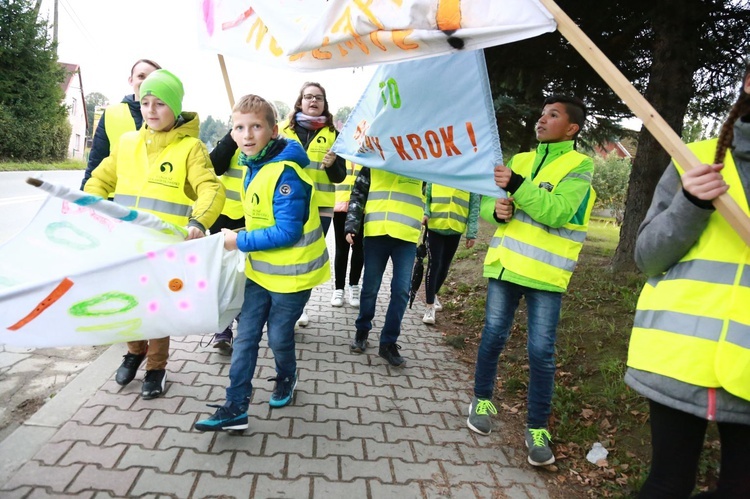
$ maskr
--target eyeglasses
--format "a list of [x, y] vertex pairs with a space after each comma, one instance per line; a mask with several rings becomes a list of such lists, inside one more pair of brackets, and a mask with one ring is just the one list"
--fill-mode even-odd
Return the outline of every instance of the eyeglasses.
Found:
[[322, 102], [325, 101], [325, 97], [323, 95], [303, 94], [303, 99], [307, 101], [313, 101], [313, 100]]

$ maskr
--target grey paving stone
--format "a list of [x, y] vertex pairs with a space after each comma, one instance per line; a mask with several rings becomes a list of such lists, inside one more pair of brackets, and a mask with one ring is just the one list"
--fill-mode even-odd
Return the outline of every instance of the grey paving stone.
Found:
[[437, 461], [433, 461], [425, 463], [407, 462], [399, 458], [400, 459], [392, 459], [392, 463], [395, 476], [396, 483], [405, 483], [412, 480], [429, 481], [443, 481], [442, 471]]
[[[195, 431], [189, 432], [178, 431], [172, 428], [169, 428], [163, 431], [164, 435], [157, 445], [157, 449], [182, 448], [189, 448], [201, 452], [207, 452], [211, 444], [213, 436], [209, 433], [203, 433]], [[154, 432], [158, 429], [153, 429], [148, 431]]]
[[12, 490], [18, 487], [27, 486], [40, 486], [47, 487], [56, 492], [63, 492], [79, 473], [83, 466], [79, 464], [68, 466], [45, 466], [35, 461], [29, 461], [22, 466], [11, 478], [9, 481], [2, 486], [2, 490]]
[[365, 446], [368, 460], [374, 460], [383, 457], [397, 457], [402, 460], [411, 462], [414, 461], [410, 443], [405, 441], [393, 442], [380, 442], [366, 441]]
[[356, 480], [352, 482], [332, 482], [322, 478], [315, 477], [313, 480], [313, 491], [314, 497], [345, 498], [358, 498], [367, 497], [367, 485], [365, 480]]
[[44, 444], [33, 457], [33, 459], [40, 462], [45, 465], [50, 466], [56, 464], [60, 459], [76, 442], [68, 441], [61, 442], [49, 442]]
[[338, 457], [334, 456], [325, 457], [307, 458], [292, 454], [288, 458], [288, 468], [286, 478], [293, 479], [304, 476], [324, 477], [328, 480], [334, 481], [339, 479], [339, 463]]
[[302, 477], [296, 480], [279, 480], [262, 475], [257, 478], [256, 487], [254, 491], [255, 497], [262, 498], [293, 498], [297, 499], [308, 498], [312, 498], [312, 479], [308, 477]]
[[57, 442], [69, 440], [78, 440], [87, 441], [93, 444], [101, 444], [114, 429], [114, 425], [108, 424], [99, 426], [93, 425], [82, 425], [76, 422], [68, 422], [51, 438], [51, 442]]
[[147, 493], [154, 493], [169, 494], [181, 498], [187, 498], [197, 479], [197, 473], [191, 472], [182, 474], [162, 473], [158, 473], [150, 469], [146, 469], [141, 473], [132, 489], [131, 495], [136, 496]]
[[277, 453], [286, 454], [294, 453], [306, 457], [313, 457], [313, 451], [314, 437], [308, 436], [297, 438], [283, 438], [276, 435], [272, 434], [267, 436], [266, 443], [264, 450], [264, 455], [273, 455]]
[[181, 452], [173, 471], [174, 473], [181, 474], [187, 471], [211, 472], [217, 475], [227, 475], [232, 456], [232, 452], [217, 453], [213, 452], [205, 453], [200, 453], [190, 449], [185, 449]]
[[85, 442], [76, 442], [59, 462], [60, 465], [65, 466], [76, 463], [87, 464], [97, 464], [105, 468], [113, 468], [115, 464], [123, 454], [126, 447], [124, 444], [111, 446], [99, 446], [91, 445]]
[[122, 410], [115, 407], [104, 407], [103, 409], [95, 421], [96, 426], [109, 423], [114, 424], [120, 424], [127, 425], [131, 427], [140, 427], [143, 422], [148, 416], [149, 412], [144, 410], [140, 411], [134, 411]]
[[284, 454], [276, 454], [271, 456], [265, 455], [251, 455], [247, 453], [240, 452], [236, 452], [229, 475], [233, 477], [269, 475], [271, 477], [280, 479], [285, 477], [285, 472], [287, 468], [287, 460], [288, 456]]
[[360, 459], [364, 459], [364, 441], [360, 439], [344, 440], [329, 439], [324, 437], [315, 437], [315, 457], [326, 457], [331, 455], [340, 456], [349, 456]]
[[147, 449], [137, 446], [129, 446], [116, 467], [119, 469], [136, 468], [154, 468], [165, 473], [171, 470], [177, 460], [180, 450], [175, 448], [163, 450], [153, 449]]
[[458, 464], [462, 464], [462, 458], [455, 444], [428, 444], [426, 445], [420, 442], [412, 442], [412, 446], [414, 453], [417, 462], [425, 462], [433, 460], [436, 460]]
[[340, 438], [343, 440], [347, 440], [355, 438], [370, 439], [381, 442], [385, 441], [385, 436], [383, 428], [383, 425], [377, 423], [373, 424], [361, 425], [346, 421], [339, 422]]
[[105, 442], [107, 446], [113, 446], [120, 443], [126, 444], [139, 445], [145, 448], [154, 448], [164, 433], [164, 429], [159, 428], [149, 429], [135, 429], [121, 425], [116, 427], [108, 437]]
[[504, 486], [514, 484], [525, 484], [534, 485], [540, 487], [544, 487], [544, 482], [539, 476], [537, 471], [529, 469], [524, 469], [513, 467], [506, 467], [493, 463], [488, 463], [489, 467], [495, 475], [498, 483], [501, 487]]
[[265, 438], [265, 434], [255, 433], [249, 433], [246, 430], [245, 434], [239, 435], [235, 435], [221, 432], [216, 434], [210, 447], [210, 452], [216, 453], [220, 453], [226, 450], [239, 450], [244, 451], [252, 455], [261, 455]]
[[214, 497], [220, 497], [224, 499], [249, 499], [253, 497], [252, 489], [254, 477], [251, 475], [233, 478], [217, 477], [209, 473], [200, 473], [197, 485], [193, 494], [193, 498]]
[[178, 430], [187, 432], [193, 430], [193, 424], [199, 419], [193, 414], [171, 414], [159, 410], [150, 411], [149, 417], [142, 423], [141, 427], [145, 429], [158, 428], [174, 428]]
[[69, 486], [68, 491], [75, 493], [89, 490], [110, 491], [117, 496], [122, 497], [127, 495], [138, 474], [138, 470], [133, 469], [125, 470], [115, 470], [101, 469], [93, 465], [87, 465], [75, 479], [75, 481]]
[[318, 436], [325, 436], [332, 439], [337, 437], [338, 430], [336, 422], [330, 422], [332, 421], [318, 423], [299, 420], [293, 422], [292, 433], [292, 437], [297, 437], [309, 435]]
[[416, 481], [413, 481], [407, 484], [401, 484], [381, 483], [375, 480], [368, 481], [371, 492], [371, 497], [376, 498], [420, 498], [424, 497], [422, 491], [420, 483]]

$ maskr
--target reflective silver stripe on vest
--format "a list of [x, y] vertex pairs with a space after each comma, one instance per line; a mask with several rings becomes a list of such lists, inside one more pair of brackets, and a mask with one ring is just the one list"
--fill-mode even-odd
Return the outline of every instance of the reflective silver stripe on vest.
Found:
[[521, 242], [506, 235], [504, 238], [504, 246], [513, 252], [521, 254], [535, 260], [572, 273], [576, 265], [576, 261], [547, 251], [529, 244]]
[[733, 321], [729, 321], [729, 324], [726, 337], [726, 341], [746, 349], [750, 349], [750, 326]]
[[298, 241], [292, 247], [303, 247], [308, 246], [312, 244], [319, 238], [325, 237], [323, 235], [322, 227], [319, 226], [314, 230], [308, 233], [302, 235]]
[[351, 191], [353, 185], [349, 184], [345, 184], [341, 183], [339, 184], [334, 184], [335, 186], [335, 191], [339, 192], [340, 191]]
[[384, 200], [389, 199], [395, 201], [414, 205], [424, 209], [424, 203], [421, 197], [399, 192], [387, 191], [372, 191], [368, 193], [367, 200]]
[[[679, 262], [669, 269], [666, 274], [649, 278], [648, 283], [653, 286], [663, 280], [683, 279], [714, 284], [732, 285], [735, 281], [738, 265], [733, 263], [721, 262], [700, 259]], [[743, 276], [742, 281], [748, 281], [743, 285], [747, 286], [750, 285], [750, 276]]]
[[421, 230], [421, 220], [417, 220], [398, 213], [390, 212], [389, 213], [383, 212], [365, 213], [365, 223], [373, 221], [383, 221], [387, 220], [393, 222], [400, 223], [417, 230]]
[[244, 171], [233, 168], [230, 168], [230, 169], [226, 171], [223, 175], [224, 175], [235, 178], [241, 179], [244, 175]]
[[575, 178], [584, 180], [588, 182], [592, 182], [592, 173], [580, 174], [582, 173], [571, 173], [573, 172], [569, 173], [563, 178], [561, 182], [567, 180], [565, 179]]
[[226, 198], [228, 199], [236, 201], [241, 201], [241, 194], [238, 192], [233, 190], [227, 189], [225, 190]]
[[466, 200], [455, 196], [447, 197], [442, 196], [442, 197], [431, 197], [431, 203], [436, 204], [449, 204], [452, 202], [460, 206], [469, 209], [469, 202]]
[[[114, 201], [118, 203], [126, 206], [145, 209], [153, 211], [172, 215], [189, 217], [192, 212], [192, 206], [179, 204], [151, 198], [147, 198], [141, 197], [139, 200], [136, 196], [124, 195], [115, 195]], [[136, 201], [139, 204], [136, 206]]]
[[298, 276], [313, 272], [321, 268], [325, 265], [329, 265], [329, 259], [327, 251], [311, 262], [303, 264], [275, 265], [268, 262], [256, 261], [252, 259], [252, 253], [248, 253], [248, 257], [254, 270], [260, 273], [287, 276]]
[[310, 163], [304, 168], [309, 169], [319, 170], [322, 163], [323, 162], [317, 161], [310, 161]]
[[321, 192], [328, 192], [332, 193], [336, 191], [335, 190], [334, 184], [319, 182], [315, 181], [315, 187], [316, 191]]
[[654, 310], [637, 310], [634, 320], [634, 327], [649, 329], [655, 329], [683, 335], [693, 337], [714, 341], [718, 341], [722, 332], [723, 320], [670, 311]]
[[502, 240], [502, 237], [493, 236], [491, 239], [489, 246], [491, 248], [495, 248], [499, 247]]
[[743, 268], [742, 275], [740, 279], [740, 285], [746, 287], [750, 287], [750, 266], [744, 264]]
[[456, 220], [463, 224], [467, 223], [467, 216], [462, 216], [454, 212], [448, 212], [450, 213], [442, 212], [434, 212], [430, 215], [432, 219], [446, 219], [448, 218]]
[[563, 227], [559, 228], [552, 228], [546, 225], [540, 223], [534, 220], [522, 210], [517, 210], [513, 216], [514, 219], [543, 230], [550, 234], [581, 244], [585, 241], [586, 236], [586, 232], [569, 229]]

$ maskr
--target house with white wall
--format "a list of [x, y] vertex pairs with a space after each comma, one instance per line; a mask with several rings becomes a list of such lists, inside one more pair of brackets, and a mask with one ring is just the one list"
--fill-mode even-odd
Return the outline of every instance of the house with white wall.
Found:
[[72, 128], [68, 149], [68, 158], [82, 160], [84, 160], [88, 123], [80, 67], [78, 64], [61, 63], [66, 72], [66, 76], [61, 85], [65, 96], [65, 104], [68, 109], [68, 118]]

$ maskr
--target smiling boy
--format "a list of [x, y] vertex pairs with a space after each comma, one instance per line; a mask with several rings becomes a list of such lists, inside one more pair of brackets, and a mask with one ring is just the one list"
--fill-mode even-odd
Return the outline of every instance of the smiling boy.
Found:
[[240, 149], [239, 163], [247, 167], [243, 182], [242, 200], [246, 227], [238, 233], [222, 228], [226, 249], [239, 249], [247, 254], [245, 266], [246, 284], [241, 317], [234, 342], [225, 405], [208, 405], [217, 409], [211, 417], [197, 422], [194, 427], [200, 431], [245, 430], [248, 426], [248, 409], [263, 327], [267, 325], [268, 343], [274, 355], [276, 376], [272, 380], [276, 384], [268, 404], [274, 409], [291, 403], [297, 379], [294, 325], [310, 295], [312, 288], [330, 279], [329, 257], [314, 198], [314, 183], [302, 169], [310, 162], [300, 143], [279, 136], [274, 107], [257, 95], [245, 95], [233, 109], [231, 134]]
[[591, 184], [594, 168], [592, 159], [575, 151], [575, 140], [585, 122], [586, 106], [577, 98], [557, 95], [547, 98], [536, 126], [536, 134], [539, 144], [535, 152], [519, 153], [506, 165], [497, 165], [494, 175], [496, 184], [507, 191], [509, 197], [504, 199], [482, 198], [481, 217], [498, 225], [484, 261], [484, 276], [489, 278], [486, 305], [486, 317], [477, 356], [473, 399], [469, 408], [468, 427], [479, 434], [488, 435], [492, 428], [490, 415], [497, 412], [491, 401], [497, 374], [498, 358], [504, 347], [521, 297], [525, 298], [528, 311], [528, 348], [529, 362], [528, 411], [525, 435], [529, 463], [536, 466], [551, 464], [555, 459], [549, 445], [551, 437], [547, 428], [554, 383], [556, 331], [560, 314], [562, 294], [566, 289], [585, 237], [595, 197]]

